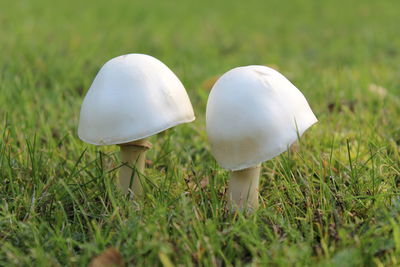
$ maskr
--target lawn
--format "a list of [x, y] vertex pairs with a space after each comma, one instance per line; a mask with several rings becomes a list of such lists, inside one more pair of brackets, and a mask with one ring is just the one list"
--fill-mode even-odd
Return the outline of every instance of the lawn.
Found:
[[[126, 265], [149, 266], [239, 266], [243, 265], [266, 266], [369, 266], [400, 265], [400, 2], [396, 0], [378, 1], [368, 0], [222, 1], [154, 1], [100, 1], [1, 0], [0, 8], [0, 266], [86, 266], [92, 258], [111, 247], [119, 251]], [[260, 191], [261, 208], [252, 215], [227, 213], [224, 197], [229, 173], [220, 167], [211, 155], [205, 131], [205, 109], [209, 92], [215, 78], [232, 68], [252, 64], [272, 66], [286, 76], [303, 92], [319, 120], [289, 151], [263, 164]], [[94, 77], [103, 64], [112, 57], [133, 52], [150, 54], [167, 64], [183, 82], [191, 99], [197, 118], [193, 123], [181, 125], [152, 137], [153, 148], [148, 152], [146, 194], [136, 204], [119, 192], [115, 181], [119, 166], [117, 146], [98, 147], [84, 143], [76, 136], [81, 103]]]

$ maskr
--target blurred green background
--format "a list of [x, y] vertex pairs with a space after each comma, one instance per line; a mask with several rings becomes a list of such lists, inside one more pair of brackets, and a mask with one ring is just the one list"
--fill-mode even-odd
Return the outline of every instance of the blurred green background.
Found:
[[[399, 264], [400, 242], [398, 194], [400, 177], [399, 161], [400, 127], [400, 2], [396, 0], [378, 1], [367, 0], [223, 1], [103, 1], [0, 0], [0, 112], [2, 136], [0, 150], [0, 244], [0, 265], [32, 265], [43, 266], [86, 265], [92, 257], [110, 246], [117, 247], [127, 264], [148, 265], [242, 265], [246, 264], [354, 266], [365, 265]], [[250, 64], [268, 65], [278, 70], [292, 81], [305, 95], [320, 121], [303, 138], [301, 148], [264, 164], [261, 194], [263, 206], [252, 218], [224, 214], [223, 196], [228, 175], [216, 163], [208, 151], [204, 115], [208, 94], [214, 80], [229, 69]], [[195, 123], [177, 127], [153, 139], [154, 149], [149, 153], [148, 174], [155, 184], [143, 202], [137, 207], [117, 193], [111, 180], [115, 175], [118, 148], [98, 148], [85, 144], [78, 139], [76, 133], [81, 102], [96, 73], [108, 59], [127, 53], [145, 53], [160, 59], [176, 73], [187, 89], [197, 116]], [[189, 185], [204, 182], [195, 190]]]

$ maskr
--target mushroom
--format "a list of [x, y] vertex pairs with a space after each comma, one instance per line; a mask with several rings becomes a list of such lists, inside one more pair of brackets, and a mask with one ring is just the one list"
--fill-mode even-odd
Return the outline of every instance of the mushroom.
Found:
[[120, 170], [119, 181], [120, 187], [125, 194], [132, 190], [134, 196], [140, 196], [143, 190], [139, 175], [143, 173], [145, 165], [145, 154], [152, 144], [146, 139], [149, 137], [179, 124], [192, 122], [195, 118], [192, 106], [184, 86], [172, 71], [158, 59], [145, 54], [127, 54], [109, 60], [99, 71], [85, 97], [81, 107], [78, 134], [81, 140], [94, 145], [120, 145], [122, 165]]
[[221, 76], [212, 89], [209, 96], [206, 111], [206, 128], [212, 154], [223, 168], [231, 171], [227, 194], [228, 207], [232, 210], [253, 210], [258, 208], [258, 191], [261, 163], [273, 158], [285, 151], [312, 125], [318, 121], [303, 94], [288, 80], [280, 73], [268, 67], [253, 65], [233, 69]]

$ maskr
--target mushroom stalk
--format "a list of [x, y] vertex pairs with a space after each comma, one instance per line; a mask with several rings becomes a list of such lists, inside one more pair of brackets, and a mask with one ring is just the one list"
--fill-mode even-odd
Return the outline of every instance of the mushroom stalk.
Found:
[[147, 150], [151, 147], [151, 143], [144, 139], [140, 140], [135, 141], [128, 143], [120, 144], [121, 152], [120, 150], [121, 161], [123, 164], [120, 170], [119, 181], [119, 185], [122, 191], [127, 194], [132, 191], [134, 199], [143, 195], [143, 191], [142, 180], [140, 176], [143, 174], [145, 166], [145, 155]]
[[233, 211], [237, 209], [247, 211], [245, 210], [252, 211], [257, 209], [259, 205], [258, 200], [258, 192], [260, 172], [261, 168], [261, 163], [259, 165], [245, 169], [236, 171], [232, 171], [230, 176], [230, 180], [227, 193], [228, 193], [228, 205], [229, 209]]

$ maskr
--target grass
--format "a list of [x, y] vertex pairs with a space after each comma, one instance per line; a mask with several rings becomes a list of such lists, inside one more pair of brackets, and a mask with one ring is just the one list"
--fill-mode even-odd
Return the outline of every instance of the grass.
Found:
[[[395, 0], [381, 1], [315, 1], [186, 1], [76, 1], [23, 0], [10, 2], [0, 0], [0, 266], [85, 266], [94, 257], [109, 247], [116, 247], [127, 264], [142, 266], [165, 265], [238, 266], [242, 265], [305, 266], [369, 266], [400, 265], [400, 101], [399, 2]], [[263, 164], [260, 195], [262, 207], [252, 216], [226, 214], [224, 197], [228, 173], [217, 165], [209, 151], [205, 129], [205, 108], [211, 79], [234, 67], [249, 64], [261, 64], [275, 67], [303, 91], [319, 120], [289, 152]], [[107, 59], [130, 52], [150, 53], [164, 62], [183, 80], [198, 117], [194, 123], [179, 126], [153, 137], [153, 148], [148, 154], [146, 197], [135, 205], [117, 191], [114, 180], [118, 171], [118, 147], [93, 147], [79, 140], [76, 133], [81, 102], [97, 71]]]

